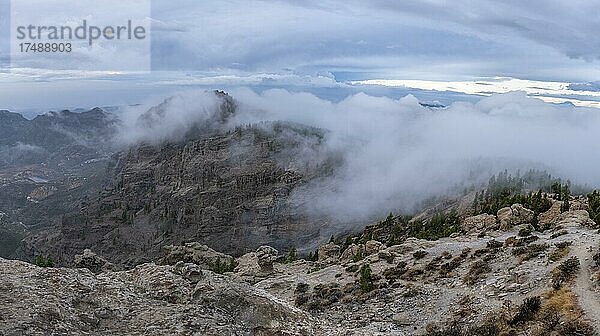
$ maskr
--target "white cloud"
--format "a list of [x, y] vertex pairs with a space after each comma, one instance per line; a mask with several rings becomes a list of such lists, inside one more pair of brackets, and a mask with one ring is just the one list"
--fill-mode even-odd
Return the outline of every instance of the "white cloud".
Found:
[[[326, 151], [343, 154], [344, 164], [331, 179], [307, 186], [304, 191], [313, 197], [299, 197], [311, 211], [320, 211], [357, 220], [399, 209], [410, 210], [429, 197], [461, 190], [466, 184], [486, 181], [490, 174], [505, 169], [520, 169], [541, 168], [578, 183], [600, 186], [597, 170], [600, 160], [595, 153], [600, 152], [600, 115], [596, 109], [550, 104], [518, 92], [490, 96], [475, 103], [456, 103], [445, 109], [434, 110], [421, 106], [416, 98], [410, 95], [399, 99], [356, 94], [336, 103], [321, 99], [309, 93], [293, 93], [283, 90], [268, 90], [260, 94], [247, 89], [236, 89], [233, 94], [241, 109], [229, 125], [254, 123], [266, 120], [282, 120], [296, 122], [328, 130]], [[160, 124], [162, 129], [171, 134], [180, 134], [197, 120], [206, 120], [206, 95], [190, 92], [178, 97], [178, 103], [171, 108]], [[323, 153], [307, 149], [299, 160], [322, 160]], [[151, 130], [148, 136], [154, 136], [158, 130]], [[166, 135], [161, 133], [159, 138], [164, 139]]]
[[426, 90], [463, 92], [467, 94], [488, 96], [494, 94], [521, 91], [551, 103], [561, 103], [570, 102], [578, 106], [596, 107], [600, 107], [600, 92], [596, 91], [580, 90], [574, 90], [570, 88], [571, 83], [562, 82], [540, 81], [525, 80], [512, 78], [495, 78], [493, 79], [484, 79], [473, 81], [441, 81], [389, 79], [373, 79], [361, 81], [355, 81], [351, 84], [374, 85], [379, 85], [393, 87], [406, 87]]

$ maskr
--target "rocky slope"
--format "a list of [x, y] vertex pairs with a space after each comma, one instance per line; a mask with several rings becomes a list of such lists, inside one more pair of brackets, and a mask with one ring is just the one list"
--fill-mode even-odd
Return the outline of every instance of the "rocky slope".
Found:
[[125, 272], [111, 272], [95, 275], [86, 269], [44, 269], [23, 262], [0, 259], [0, 271], [2, 275], [0, 282], [0, 335], [52, 334], [57, 335], [104, 335], [108, 334], [131, 335], [264, 335], [287, 334], [315, 334], [314, 317], [263, 291], [243, 283], [232, 282], [228, 277], [201, 270], [193, 265], [161, 266], [147, 264]]
[[74, 266], [87, 269], [42, 268], [16, 261], [0, 260], [0, 302], [7, 303], [0, 306], [0, 334], [48, 333], [75, 334], [167, 334], [190, 335], [203, 334], [272, 335], [598, 335], [600, 291], [599, 285], [600, 235], [588, 216], [586, 200], [573, 197], [571, 201], [573, 209], [565, 212], [555, 211], [555, 206], [537, 217], [545, 218], [548, 229], [539, 233], [527, 222], [532, 220], [530, 210], [519, 205], [503, 208], [495, 216], [461, 219], [462, 234], [436, 240], [409, 238], [397, 243], [387, 243], [368, 239], [364, 232], [344, 244], [332, 242], [321, 246], [314, 261], [294, 260], [293, 255], [282, 262], [282, 254], [268, 245], [235, 259], [197, 243], [167, 246], [157, 264], [149, 263], [124, 271], [90, 251], [76, 257]]
[[53, 112], [28, 120], [18, 114], [0, 110], [0, 214], [0, 256], [10, 256], [24, 236], [39, 229], [58, 225], [63, 215], [80, 209], [80, 203], [95, 194], [104, 182], [104, 177], [109, 156], [112, 151], [110, 143], [116, 131], [116, 116], [99, 108], [75, 114], [69, 111]]

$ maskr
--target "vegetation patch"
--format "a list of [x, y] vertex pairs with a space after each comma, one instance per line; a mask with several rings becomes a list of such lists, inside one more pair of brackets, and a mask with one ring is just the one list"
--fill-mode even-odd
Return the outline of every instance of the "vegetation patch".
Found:
[[447, 214], [443, 213], [434, 215], [429, 221], [416, 221], [410, 225], [409, 232], [409, 236], [421, 239], [432, 240], [437, 240], [441, 238], [448, 237], [452, 234], [460, 231], [460, 221], [457, 212], [452, 212]]
[[361, 268], [360, 270], [360, 274], [359, 283], [361, 290], [366, 293], [372, 291], [375, 287], [372, 274], [372, 270], [368, 264], [364, 264]]
[[596, 223], [597, 228], [600, 222], [600, 192], [596, 190], [589, 194], [588, 195], [588, 211], [591, 219]]
[[570, 250], [571, 249], [567, 246], [563, 247], [558, 247], [554, 250], [548, 255], [548, 260], [555, 262], [560, 260], [567, 256], [569, 254]]
[[338, 284], [334, 283], [328, 284], [320, 284], [315, 286], [311, 292], [309, 292], [309, 285], [301, 283], [297, 285], [295, 292], [295, 303], [297, 306], [301, 306], [311, 311], [320, 310], [337, 302], [343, 297], [344, 293]]
[[232, 259], [229, 261], [222, 261], [221, 258], [217, 258], [208, 266], [210, 266], [210, 270], [218, 274], [223, 274], [229, 272], [233, 272], [236, 267], [238, 266], [238, 262], [234, 259]]
[[476, 260], [471, 266], [468, 272], [463, 279], [464, 283], [468, 285], [473, 285], [479, 280], [485, 277], [486, 274], [492, 270], [488, 263], [482, 260]]
[[418, 260], [424, 258], [428, 253], [427, 251], [423, 250], [418, 250], [413, 253], [413, 258]]
[[54, 267], [55, 265], [54, 261], [50, 256], [46, 257], [41, 255], [38, 255], [35, 260], [35, 265], [39, 266], [40, 267]]
[[555, 291], [551, 291], [542, 297], [536, 296], [527, 298], [518, 306], [507, 306], [485, 317], [483, 321], [471, 324], [463, 324], [457, 321], [452, 321], [445, 324], [427, 325], [425, 336], [481, 336], [532, 335], [541, 336], [545, 335], [560, 336], [592, 336], [596, 334], [590, 324], [582, 319], [583, 314], [576, 302], [576, 298], [569, 289], [562, 289]]
[[554, 239], [560, 236], [568, 234], [568, 231], [563, 229], [563, 230], [558, 231], [553, 233], [550, 238], [550, 239]]
[[574, 278], [580, 268], [580, 260], [576, 257], [570, 257], [558, 266], [552, 271], [552, 285], [555, 290], [559, 289], [567, 282]]
[[521, 261], [529, 260], [534, 258], [538, 256], [545, 251], [550, 247], [546, 244], [529, 244], [531, 245], [521, 247], [517, 247], [513, 249], [512, 254], [519, 257]]

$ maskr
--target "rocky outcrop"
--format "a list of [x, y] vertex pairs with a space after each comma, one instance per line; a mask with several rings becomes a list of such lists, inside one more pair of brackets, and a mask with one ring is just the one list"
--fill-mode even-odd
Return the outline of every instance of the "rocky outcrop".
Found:
[[470, 233], [477, 232], [494, 229], [497, 227], [497, 221], [496, 216], [487, 214], [480, 214], [482, 215], [473, 216], [465, 218], [462, 224], [462, 229], [466, 232]]
[[353, 259], [357, 258], [359, 255], [364, 254], [364, 245], [360, 244], [355, 244], [353, 243], [344, 250], [339, 259], [340, 263], [345, 264], [353, 261]]
[[384, 246], [381, 242], [374, 240], [370, 240], [365, 243], [365, 256], [367, 256], [372, 255], [377, 253], [384, 248]]
[[340, 255], [340, 246], [334, 243], [329, 243], [320, 246], [318, 250], [318, 262], [322, 265], [329, 265], [333, 264], [337, 262]]
[[[24, 240], [20, 257], [29, 261], [42, 251], [49, 251], [61, 265], [69, 264], [75, 254], [81, 254], [84, 249], [90, 248], [112, 262], [132, 266], [159, 258], [163, 245], [178, 245], [190, 241], [195, 241], [220, 251], [237, 256], [267, 244], [281, 250], [312, 243], [319, 237], [321, 228], [315, 218], [310, 218], [301, 207], [307, 197], [302, 188], [308, 182], [335, 167], [336, 161], [320, 145], [325, 134], [321, 130], [301, 125], [274, 122], [242, 127], [230, 128], [223, 122], [236, 111], [231, 97], [221, 94], [221, 113], [204, 128], [200, 125], [185, 135], [183, 140], [157, 144], [141, 144], [121, 153], [115, 154], [108, 169], [112, 182], [104, 187], [97, 199], [82, 204], [81, 210], [64, 215], [58, 229], [57, 238], [50, 247], [45, 245], [46, 238], [39, 235]], [[307, 162], [308, 158], [323, 158]]]
[[277, 250], [269, 246], [262, 246], [257, 249], [256, 253], [257, 263], [262, 273], [269, 273], [273, 271], [273, 263], [277, 260], [279, 253]]
[[561, 210], [562, 202], [554, 201], [551, 206], [549, 210], [538, 215], [538, 220], [540, 227], [545, 228], [550, 228], [558, 222], [561, 216]]
[[121, 267], [115, 265], [109, 262], [105, 259], [97, 255], [89, 249], [85, 249], [81, 255], [75, 255], [73, 264], [75, 268], [85, 268], [96, 274], [108, 271], [114, 271], [121, 270]]
[[261, 246], [256, 251], [245, 254], [236, 260], [237, 264], [234, 271], [237, 275], [243, 278], [246, 282], [254, 283], [276, 272], [274, 268], [274, 264], [278, 257], [278, 251], [270, 246]]
[[500, 229], [505, 231], [516, 225], [530, 223], [534, 220], [535, 213], [531, 210], [525, 208], [520, 204], [514, 204], [510, 207], [506, 207], [498, 210], [497, 217], [500, 224]]
[[[231, 281], [228, 277], [205, 271], [189, 272], [196, 265], [181, 263], [179, 267], [146, 264], [125, 272], [112, 272], [95, 275], [85, 269], [63, 269], [42, 268], [23, 262], [0, 259], [0, 335], [38, 334], [43, 335], [108, 335], [284, 335], [318, 334], [323, 333], [312, 317], [300, 310], [255, 287]], [[188, 274], [197, 274], [192, 279]]]
[[557, 225], [566, 226], [571, 226], [575, 225], [576, 226], [587, 227], [592, 228], [596, 226], [594, 222], [590, 217], [588, 211], [584, 210], [571, 210], [561, 214], [558, 221]]
[[171, 245], [163, 247], [163, 257], [159, 260], [159, 264], [166, 265], [174, 265], [179, 262], [195, 264], [199, 266], [203, 269], [212, 269], [218, 265], [231, 265], [234, 261], [234, 257], [215, 251], [207, 246], [196, 242], [182, 244], [180, 245]]

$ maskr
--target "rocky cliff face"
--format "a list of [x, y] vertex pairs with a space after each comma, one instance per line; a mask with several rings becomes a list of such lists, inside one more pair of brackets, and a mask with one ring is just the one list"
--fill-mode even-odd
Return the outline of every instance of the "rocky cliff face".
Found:
[[[19, 251], [19, 257], [29, 259], [40, 253], [51, 255], [60, 262], [69, 262], [73, 256], [89, 247], [116, 263], [134, 265], [157, 257], [162, 246], [196, 240], [226, 253], [240, 254], [264, 244], [269, 244], [281, 249], [304, 245], [318, 237], [320, 222], [306, 216], [301, 208], [303, 200], [302, 186], [315, 177], [327, 175], [335, 165], [335, 157], [323, 153], [324, 131], [300, 125], [278, 122], [227, 128], [224, 123], [235, 111], [235, 104], [229, 96], [217, 93], [221, 101], [220, 110], [209, 119], [191, 129], [180, 141], [156, 144], [141, 144], [113, 156], [109, 170], [112, 182], [105, 186], [98, 198], [84, 205], [81, 211], [64, 216], [58, 230], [28, 238]], [[160, 121], [161, 109], [159, 105], [142, 116], [140, 122], [150, 125]]]

